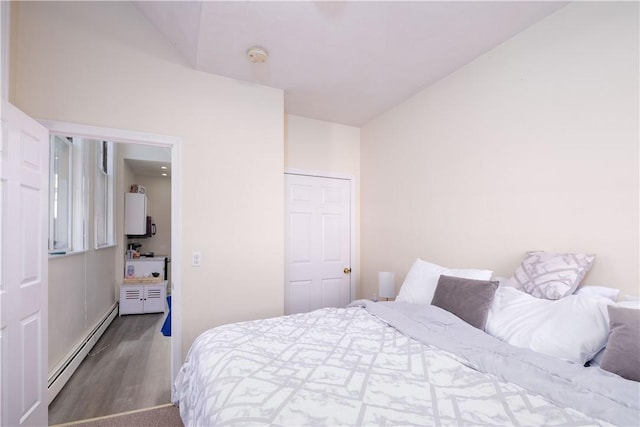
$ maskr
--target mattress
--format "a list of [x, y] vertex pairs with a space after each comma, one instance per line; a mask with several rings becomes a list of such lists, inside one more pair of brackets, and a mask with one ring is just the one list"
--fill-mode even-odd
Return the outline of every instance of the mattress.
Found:
[[195, 340], [175, 381], [173, 394], [185, 425], [559, 425], [640, 425], [640, 385], [596, 368], [587, 368], [506, 344], [467, 324], [455, 316], [435, 306], [358, 301], [346, 308], [327, 308], [307, 313], [226, 325], [206, 331]]

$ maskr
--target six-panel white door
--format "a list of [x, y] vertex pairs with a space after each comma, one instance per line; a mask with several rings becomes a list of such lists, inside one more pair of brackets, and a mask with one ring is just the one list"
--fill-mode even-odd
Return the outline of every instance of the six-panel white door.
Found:
[[2, 422], [4, 426], [47, 425], [48, 326], [48, 271], [47, 266], [49, 137], [48, 130], [13, 106], [3, 101], [0, 148], [0, 338]]
[[305, 312], [324, 307], [344, 307], [351, 301], [351, 250], [350, 246], [351, 234], [351, 219], [350, 180], [292, 174], [285, 174], [285, 314]]

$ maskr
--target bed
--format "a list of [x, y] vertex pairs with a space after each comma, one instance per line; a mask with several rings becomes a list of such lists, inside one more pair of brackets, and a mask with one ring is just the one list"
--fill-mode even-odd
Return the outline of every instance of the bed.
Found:
[[596, 367], [589, 367], [508, 343], [470, 324], [455, 314], [436, 305], [399, 301], [385, 303], [360, 300], [345, 308], [326, 308], [306, 313], [225, 325], [208, 330], [195, 340], [175, 381], [173, 394], [185, 426], [237, 425], [607, 425], [640, 426], [640, 384]]

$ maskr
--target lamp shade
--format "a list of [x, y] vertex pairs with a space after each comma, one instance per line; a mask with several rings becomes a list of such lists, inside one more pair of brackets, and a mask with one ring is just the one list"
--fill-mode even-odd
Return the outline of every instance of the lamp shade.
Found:
[[390, 298], [395, 296], [395, 276], [394, 272], [378, 272], [378, 296], [384, 298]]

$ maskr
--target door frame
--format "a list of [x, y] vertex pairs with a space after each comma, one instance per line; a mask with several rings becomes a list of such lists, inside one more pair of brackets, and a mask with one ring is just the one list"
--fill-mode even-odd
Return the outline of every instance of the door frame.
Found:
[[[359, 268], [353, 268], [359, 265], [357, 255], [356, 222], [356, 187], [355, 183], [356, 179], [354, 175], [322, 171], [316, 171], [293, 168], [285, 168], [284, 175], [297, 175], [322, 178], [340, 179], [349, 181], [350, 185], [350, 256], [351, 264], [350, 268], [352, 269], [349, 279], [350, 287], [350, 300], [354, 302], [356, 293], [356, 286], [359, 276]], [[288, 243], [284, 242], [285, 246]]]
[[182, 195], [181, 191], [182, 183], [182, 142], [180, 138], [149, 133], [86, 125], [49, 120], [37, 120], [52, 133], [91, 139], [105, 139], [124, 144], [139, 144], [167, 148], [171, 150], [172, 173], [171, 180], [171, 285], [172, 292], [171, 311], [171, 382], [175, 380], [182, 363], [182, 264], [181, 260], [182, 240]]

